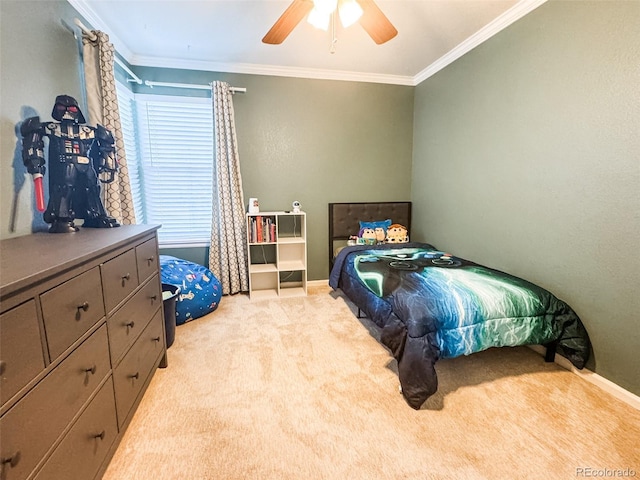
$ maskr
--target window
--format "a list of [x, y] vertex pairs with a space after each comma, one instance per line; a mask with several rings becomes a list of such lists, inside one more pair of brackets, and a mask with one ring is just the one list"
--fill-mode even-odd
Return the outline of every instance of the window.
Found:
[[[214, 159], [213, 116], [210, 98], [177, 97], [135, 94], [131, 103], [131, 127], [126, 127], [123, 120], [123, 131], [130, 128], [134, 135], [127, 140], [128, 135], [124, 135], [132, 186], [136, 205], [136, 215], [140, 207], [139, 222], [163, 225], [159, 232], [159, 243], [163, 246], [199, 246], [208, 245], [210, 241]], [[127, 94], [123, 94], [124, 101], [119, 99], [120, 104], [126, 103]], [[126, 109], [121, 108], [121, 117]], [[129, 160], [132, 155], [136, 160]]]
[[135, 95], [119, 82], [116, 82], [116, 86], [123, 139], [125, 148], [128, 169], [134, 205], [134, 210], [137, 223], [146, 223], [142, 199], [143, 198], [142, 185], [139, 157], [135, 135]]

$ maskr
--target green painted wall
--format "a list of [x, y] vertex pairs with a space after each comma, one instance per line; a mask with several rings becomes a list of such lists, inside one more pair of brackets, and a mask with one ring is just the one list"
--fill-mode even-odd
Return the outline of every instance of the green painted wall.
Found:
[[[289, 210], [293, 201], [298, 199], [307, 215], [308, 253], [308, 280], [328, 279], [327, 245], [328, 241], [328, 202], [344, 201], [408, 200], [410, 196], [413, 124], [413, 87], [353, 82], [328, 81], [277, 77], [135, 67], [134, 72], [146, 80], [178, 83], [207, 84], [214, 80], [225, 80], [233, 86], [248, 88], [246, 94], [236, 94], [233, 98], [245, 202], [251, 197], [259, 198], [261, 210]], [[140, 86], [135, 91], [143, 93], [195, 94], [205, 96], [208, 92]], [[203, 249], [196, 249], [195, 256], [207, 258]]]
[[594, 356], [589, 368], [636, 394], [640, 394], [640, 294], [640, 87], [640, 1], [556, 1], [551, 0], [423, 83], [416, 88], [412, 188], [414, 236], [482, 263], [513, 273], [546, 287], [574, 307], [583, 320], [594, 344]]

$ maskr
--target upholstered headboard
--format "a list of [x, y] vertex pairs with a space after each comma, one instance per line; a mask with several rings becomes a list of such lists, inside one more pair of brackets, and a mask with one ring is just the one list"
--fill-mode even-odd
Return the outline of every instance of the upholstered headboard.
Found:
[[396, 223], [406, 226], [411, 237], [411, 202], [356, 202], [354, 203], [329, 203], [329, 270], [333, 265], [334, 251], [337, 246], [345, 245], [350, 235], [358, 235], [360, 221], [373, 221], [389, 219]]

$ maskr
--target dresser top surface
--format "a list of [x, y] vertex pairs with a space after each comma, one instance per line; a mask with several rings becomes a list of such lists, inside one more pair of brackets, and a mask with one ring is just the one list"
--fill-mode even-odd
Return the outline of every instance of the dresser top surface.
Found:
[[62, 272], [142, 238], [156, 231], [159, 225], [127, 225], [108, 229], [97, 229], [81, 228], [78, 232], [67, 234], [38, 233], [2, 240], [0, 244], [0, 297], [7, 296], [20, 289], [49, 278]]

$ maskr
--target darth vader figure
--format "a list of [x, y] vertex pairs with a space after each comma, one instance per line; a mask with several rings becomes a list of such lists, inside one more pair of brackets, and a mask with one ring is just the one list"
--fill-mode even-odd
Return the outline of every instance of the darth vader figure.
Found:
[[[67, 95], [58, 95], [51, 115], [57, 122], [40, 123], [40, 117], [32, 117], [25, 120], [20, 128], [23, 139], [23, 162], [34, 181], [37, 208], [44, 213], [43, 217], [46, 223], [52, 224], [48, 232], [55, 233], [75, 232], [79, 229], [74, 224], [74, 218], [84, 219], [83, 227], [100, 228], [118, 227], [119, 223], [113, 218], [107, 215], [100, 197], [100, 182], [109, 183], [113, 181], [118, 166], [115, 154], [115, 141], [112, 133], [103, 126], [92, 127], [85, 125], [85, 119], [75, 99]], [[42, 179], [45, 172], [44, 140], [47, 136], [49, 140], [48, 156], [49, 170], [49, 200], [45, 211]], [[106, 178], [99, 178], [103, 173]]]

